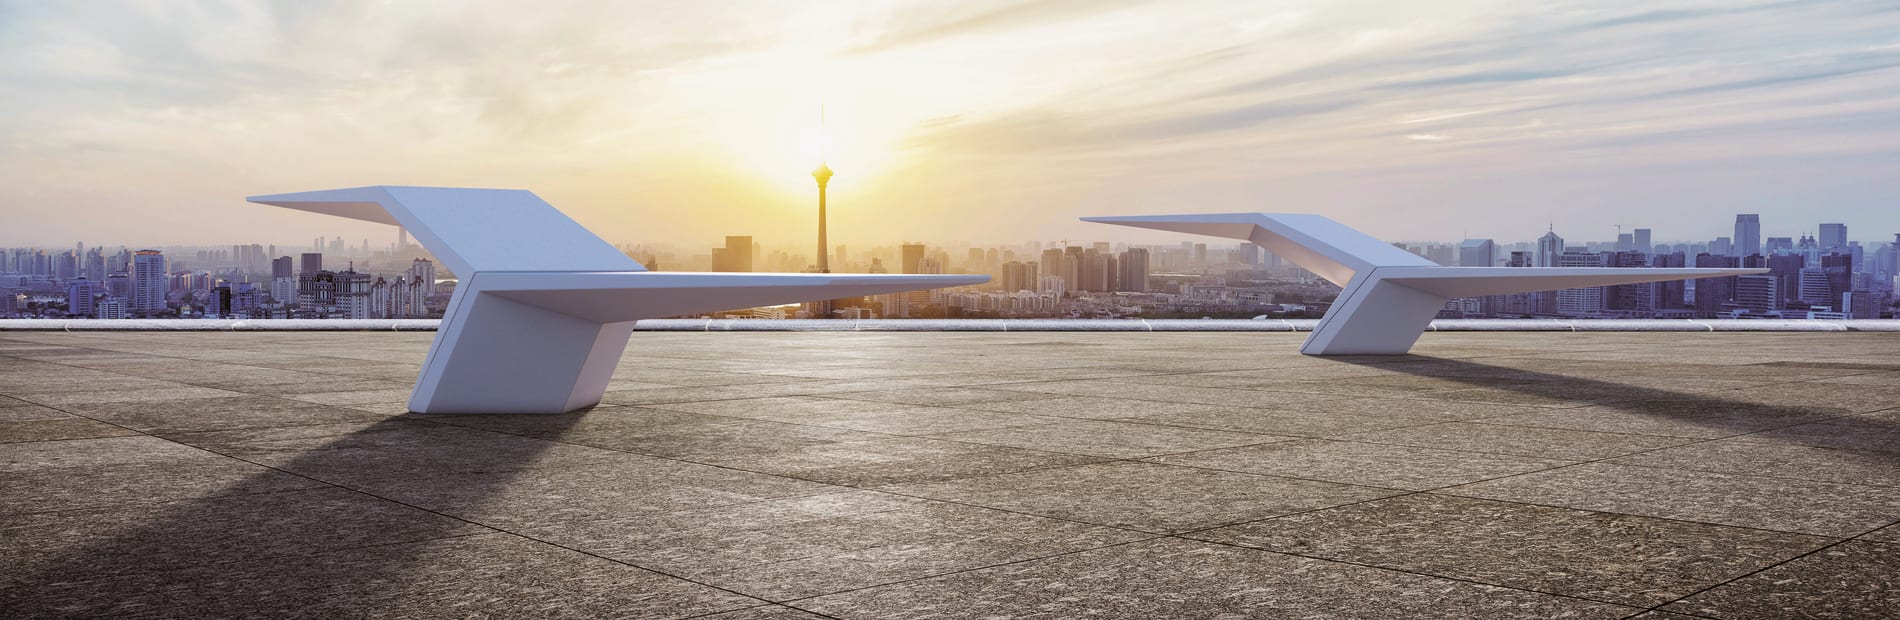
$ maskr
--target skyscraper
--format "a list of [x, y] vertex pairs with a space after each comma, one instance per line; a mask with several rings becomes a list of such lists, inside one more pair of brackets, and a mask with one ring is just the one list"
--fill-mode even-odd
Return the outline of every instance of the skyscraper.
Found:
[[130, 305], [131, 311], [137, 314], [155, 314], [166, 309], [166, 299], [168, 291], [167, 265], [166, 260], [161, 252], [154, 250], [141, 250], [133, 253], [132, 268], [132, 297]]
[[81, 277], [68, 282], [68, 307], [67, 311], [69, 315], [80, 316], [87, 316], [95, 314], [95, 295], [97, 291], [97, 282]]
[[1558, 267], [1558, 258], [1564, 251], [1564, 239], [1554, 234], [1554, 229], [1538, 239], [1535, 257], [1535, 267]]
[[1735, 301], [1737, 305], [1752, 312], [1763, 313], [1780, 309], [1780, 294], [1778, 290], [1778, 280], [1775, 276], [1766, 274], [1738, 276], [1736, 280]]
[[1120, 254], [1119, 267], [1119, 282], [1118, 290], [1134, 292], [1147, 292], [1149, 288], [1149, 281], [1151, 273], [1149, 249], [1143, 248], [1130, 248]]
[[1824, 251], [1844, 251], [1848, 246], [1846, 225], [1841, 223], [1820, 223], [1818, 243], [1820, 249]]
[[753, 272], [752, 256], [753, 252], [752, 236], [727, 235], [725, 239], [725, 246], [721, 248], [713, 248], [712, 253], [712, 271], [719, 272]]
[[901, 246], [902, 253], [901, 260], [901, 273], [908, 274], [919, 274], [920, 262], [924, 259], [926, 246], [920, 243], [906, 243]]
[[323, 270], [323, 253], [305, 253], [301, 254], [301, 260], [299, 274], [314, 274]]
[[1758, 214], [1737, 214], [1732, 239], [1731, 256], [1748, 256], [1762, 253], [1760, 223]]
[[1647, 254], [1655, 253], [1655, 251], [1652, 240], [1651, 229], [1647, 228], [1638, 228], [1633, 230], [1633, 250]]
[[1496, 258], [1495, 243], [1490, 239], [1466, 239], [1458, 246], [1458, 265], [1472, 267], [1491, 267], [1496, 265]]
[[410, 281], [419, 283], [419, 294], [426, 297], [437, 293], [435, 266], [431, 260], [423, 258], [413, 259], [408, 274]]
[[1778, 254], [1767, 257], [1766, 266], [1770, 271], [1768, 275], [1776, 280], [1777, 304], [1773, 309], [1785, 308], [1792, 302], [1798, 299], [1800, 275], [1805, 266], [1805, 257], [1800, 254]]
[[[1559, 313], [1572, 316], [1579, 316], [1600, 314], [1604, 307], [1604, 299], [1605, 295], [1603, 287], [1588, 287], [1559, 290], [1556, 295], [1556, 306]], [[1557, 255], [1555, 267], [1603, 267], [1602, 257], [1598, 253], [1583, 251], [1567, 251]]]

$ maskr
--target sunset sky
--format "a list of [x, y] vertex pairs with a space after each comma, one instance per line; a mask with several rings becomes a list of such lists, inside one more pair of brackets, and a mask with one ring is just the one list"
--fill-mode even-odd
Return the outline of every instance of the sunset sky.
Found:
[[1550, 223], [1571, 240], [1614, 239], [1614, 225], [1654, 228], [1657, 242], [1727, 236], [1735, 212], [1761, 212], [1765, 236], [1811, 235], [1815, 221], [1845, 221], [1854, 240], [1890, 239], [1900, 228], [1900, 4], [1890, 0], [1819, 2], [1400, 1], [696, 2], [60, 2], [0, 0], [0, 245], [302, 243], [316, 235], [393, 240], [391, 230], [243, 203], [246, 195], [382, 184], [529, 188], [612, 241], [713, 245], [722, 234], [752, 234], [768, 244], [800, 242], [812, 232], [820, 105], [827, 107], [834, 243], [872, 245], [904, 240], [1179, 239], [1075, 222], [1079, 215], [1237, 211], [1320, 212], [1388, 239], [1535, 238]]

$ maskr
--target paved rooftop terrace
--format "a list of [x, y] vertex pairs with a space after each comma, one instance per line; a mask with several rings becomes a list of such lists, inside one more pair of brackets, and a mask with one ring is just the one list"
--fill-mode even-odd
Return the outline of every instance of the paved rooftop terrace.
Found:
[[390, 617], [1039, 618], [1337, 617], [1716, 618], [1900, 617], [1900, 333], [1428, 333], [1412, 356], [1317, 359], [1295, 354], [1300, 333], [637, 333], [603, 406], [564, 416], [415, 416], [402, 407], [431, 333], [6, 333], [0, 333], [0, 609], [4, 618], [220, 616]]

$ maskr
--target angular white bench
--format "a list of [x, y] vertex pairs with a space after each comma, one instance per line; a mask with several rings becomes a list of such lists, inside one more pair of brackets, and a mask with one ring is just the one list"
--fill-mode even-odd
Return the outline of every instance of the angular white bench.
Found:
[[1445, 303], [1454, 298], [1765, 273], [1766, 269], [1551, 267], [1541, 268], [1454, 267], [1439, 265], [1323, 216], [1310, 214], [1228, 213], [1224, 214], [1088, 217], [1081, 220], [1250, 241], [1341, 287], [1342, 291], [1301, 348], [1303, 354], [1313, 355], [1406, 354]]
[[422, 413], [563, 413], [599, 403], [638, 319], [983, 283], [989, 276], [939, 275], [787, 274], [652, 272], [530, 192], [523, 190], [375, 186], [250, 197], [251, 202], [402, 226], [460, 279], [409, 400], [409, 410]]

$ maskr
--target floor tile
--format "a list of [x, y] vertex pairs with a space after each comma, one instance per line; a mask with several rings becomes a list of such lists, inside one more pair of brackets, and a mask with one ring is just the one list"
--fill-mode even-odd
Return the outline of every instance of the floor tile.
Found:
[[788, 600], [1127, 542], [1149, 537], [1134, 532], [959, 505], [861, 491], [773, 500], [625, 518], [566, 523], [534, 530], [536, 536], [573, 548], [771, 600]]
[[109, 438], [5, 444], [0, 444], [0, 489], [5, 489], [7, 502], [0, 502], [0, 513], [16, 514], [280, 491], [325, 486], [318, 482], [151, 437], [134, 436]]
[[1191, 535], [1196, 538], [1275, 551], [1636, 606], [1659, 605], [1833, 543], [1829, 538], [1474, 499], [1417, 494], [1227, 527]]
[[1657, 400], [1626, 402], [1567, 409], [1536, 412], [1484, 419], [1488, 423], [1592, 431], [1697, 438], [1719, 438], [1825, 419], [1836, 415], [1812, 409], [1754, 406], [1734, 401], [1712, 399], [1708, 400]]
[[1567, 461], [1440, 450], [1404, 446], [1321, 440], [1301, 440], [1156, 457], [1150, 461], [1207, 468], [1411, 490], [1424, 490], [1541, 470], [1574, 463]]
[[1032, 393], [974, 388], [922, 388], [898, 390], [835, 393], [828, 395], [833, 398], [903, 404], [946, 406], [952, 407], [972, 404], [1032, 400], [1045, 397]]
[[1364, 487], [1147, 463], [1117, 462], [1042, 470], [945, 482], [887, 487], [891, 492], [1151, 532], [1180, 532], [1305, 511], [1391, 495], [1397, 492]]
[[433, 476], [393, 477], [351, 482], [351, 486], [388, 499], [504, 529], [577, 520], [592, 520], [758, 501], [763, 499], [824, 493], [839, 490], [829, 485], [724, 468], [621, 454], [618, 458], [542, 468], [451, 473]]
[[0, 588], [0, 606], [23, 616], [114, 617], [187, 614], [197, 617], [299, 617], [328, 618], [367, 615], [395, 618], [440, 616], [598, 618], [602, 617], [679, 618], [757, 606], [759, 601], [648, 571], [502, 534], [492, 534], [306, 555], [293, 562], [263, 559], [30, 588]]
[[393, 420], [366, 424], [337, 424], [187, 433], [166, 436], [172, 440], [328, 482], [347, 484], [379, 479], [430, 476], [449, 473], [510, 471], [618, 459], [629, 455], [601, 449], [424, 422]]
[[1575, 466], [1445, 489], [1450, 494], [1782, 531], [1844, 537], [1861, 534], [1900, 518], [1900, 494], [1891, 489], [1705, 472], [1692, 472], [1596, 463]]
[[1289, 438], [1256, 434], [1112, 421], [1070, 420], [1055, 423], [991, 430], [941, 434], [934, 438], [966, 442], [1016, 447], [1073, 454], [1114, 458], [1138, 458], [1163, 454], [1283, 441]]
[[85, 418], [69, 416], [54, 418], [17, 421], [0, 421], [0, 443], [13, 443], [112, 437], [135, 435], [135, 431]]
[[1748, 441], [1745, 437], [1727, 440], [1697, 443], [1612, 459], [1611, 463], [1670, 469], [1791, 478], [1827, 482], [1876, 486], [1900, 487], [1900, 454], [1880, 452], [1814, 447], [1779, 443]]
[[1096, 419], [1111, 419], [1137, 416], [1212, 410], [1222, 408], [1218, 405], [1209, 405], [1194, 403], [1173, 403], [1113, 398], [1079, 396], [1049, 398], [1021, 401], [1012, 401], [964, 404], [958, 407], [967, 409], [1071, 418]]
[[0, 571], [16, 584], [40, 585], [131, 573], [160, 571], [264, 557], [298, 555], [333, 550], [486, 533], [488, 529], [343, 489], [327, 487], [312, 489], [21, 515], [0, 516], [0, 525], [8, 534], [0, 540]]
[[727, 450], [685, 457], [692, 461], [839, 485], [865, 487], [904, 483], [950, 480], [1101, 461], [1095, 457], [923, 438], [891, 438], [874, 440], [830, 443], [779, 450]]
[[1900, 546], [1882, 543], [1849, 541], [1666, 606], [1668, 610], [1716, 618], [1759, 618], [1782, 617], [1832, 618], [1900, 618]]
[[1343, 435], [1336, 438], [1357, 441], [1531, 457], [1584, 460], [1607, 458], [1688, 443], [1687, 439], [1616, 433], [1608, 433], [1476, 423], [1452, 422], [1390, 430]]
[[1125, 419], [1129, 421], [1295, 437], [1329, 437], [1369, 431], [1417, 426], [1434, 423], [1433, 421], [1385, 415], [1363, 415], [1333, 412], [1259, 408], [1223, 408], [1218, 409], [1177, 413], [1139, 415]]
[[839, 618], [858, 619], [1046, 617], [1055, 618], [1260, 618], [1325, 617], [1432, 618], [1455, 617], [1516, 618], [1623, 618], [1637, 609], [1238, 548], [1166, 539], [1114, 547], [801, 601], [799, 606]]

